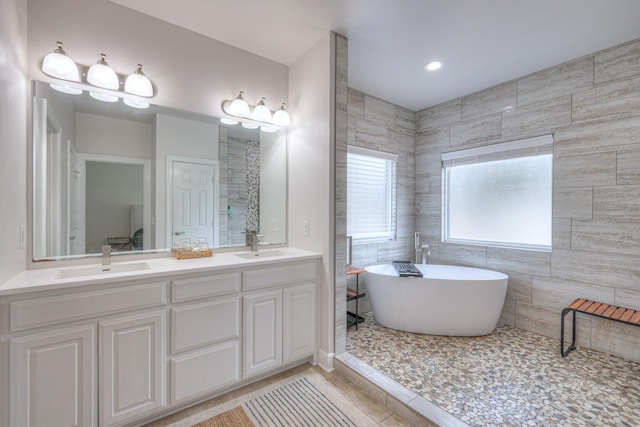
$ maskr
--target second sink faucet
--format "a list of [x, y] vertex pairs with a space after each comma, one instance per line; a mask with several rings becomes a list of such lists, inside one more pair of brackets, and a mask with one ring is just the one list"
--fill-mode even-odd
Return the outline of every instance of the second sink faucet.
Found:
[[264, 236], [263, 235], [259, 235], [257, 231], [248, 231], [246, 232], [248, 239], [247, 238], [249, 246], [250, 245], [252, 253], [253, 252], [257, 252], [258, 248], [259, 238]]

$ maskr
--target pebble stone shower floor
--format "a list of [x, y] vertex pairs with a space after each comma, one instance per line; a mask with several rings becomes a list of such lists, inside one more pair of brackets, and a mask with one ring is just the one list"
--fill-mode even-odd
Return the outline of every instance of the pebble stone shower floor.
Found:
[[500, 324], [492, 334], [482, 337], [448, 337], [414, 334], [385, 328], [375, 323], [372, 313], [366, 313], [365, 322], [348, 330], [346, 350], [390, 378], [398, 382], [471, 426], [640, 426], [640, 364], [618, 357], [580, 347], [565, 358], [560, 357], [558, 340]]

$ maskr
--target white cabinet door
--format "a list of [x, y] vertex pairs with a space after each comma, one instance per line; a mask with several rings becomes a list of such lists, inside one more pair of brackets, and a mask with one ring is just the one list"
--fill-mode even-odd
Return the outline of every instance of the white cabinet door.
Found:
[[100, 426], [107, 426], [154, 409], [163, 408], [165, 404], [165, 311], [124, 317], [99, 323], [100, 409]]
[[282, 365], [282, 289], [246, 295], [243, 302], [244, 322], [244, 376], [248, 377]]
[[283, 340], [284, 364], [315, 354], [316, 348], [316, 284], [306, 284], [284, 289], [284, 304], [283, 315], [284, 335]]
[[97, 426], [96, 377], [96, 327], [92, 325], [70, 328], [58, 331], [18, 337], [11, 340], [11, 426]]

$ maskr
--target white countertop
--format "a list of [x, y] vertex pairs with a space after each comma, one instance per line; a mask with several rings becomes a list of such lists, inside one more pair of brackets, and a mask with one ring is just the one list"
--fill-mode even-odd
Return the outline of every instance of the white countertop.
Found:
[[[141, 270], [120, 272], [102, 272], [96, 274], [77, 277], [61, 278], [61, 271], [80, 270], [93, 266], [99, 267], [99, 262], [94, 264], [69, 267], [62, 267], [28, 270], [19, 274], [0, 286], [0, 296], [26, 293], [47, 290], [54, 290], [109, 283], [115, 283], [139, 279], [164, 278], [170, 274], [204, 273], [227, 268], [273, 264], [295, 260], [316, 259], [321, 257], [321, 254], [295, 248], [279, 248], [279, 256], [259, 256], [255, 258], [247, 259], [241, 257], [236, 254], [251, 254], [247, 251], [224, 253], [216, 253], [211, 257], [178, 260], [172, 257], [145, 259], [123, 262], [111, 262], [115, 266], [124, 266], [128, 264], [137, 264], [146, 263], [149, 267]], [[264, 250], [268, 253], [274, 250]]]

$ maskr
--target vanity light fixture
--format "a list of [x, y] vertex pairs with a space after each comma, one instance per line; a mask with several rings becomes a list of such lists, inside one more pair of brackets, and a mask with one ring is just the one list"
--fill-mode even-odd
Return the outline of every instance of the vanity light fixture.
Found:
[[120, 85], [118, 77], [114, 70], [110, 67], [108, 65], [105, 59], [106, 55], [101, 52], [99, 61], [90, 67], [87, 74], [87, 82], [94, 86], [117, 91]]
[[290, 125], [290, 117], [286, 110], [285, 109], [286, 104], [282, 103], [281, 107], [274, 113], [273, 118], [273, 123], [279, 126], [285, 126], [285, 127]]
[[244, 91], [240, 91], [238, 96], [234, 99], [229, 108], [229, 114], [239, 117], [246, 117], [250, 116], [250, 111], [249, 106], [242, 96]]
[[436, 71], [440, 69], [444, 66], [444, 62], [439, 60], [435, 60], [428, 63], [424, 68], [427, 71]]
[[258, 104], [254, 107], [247, 104], [243, 97], [244, 92], [241, 90], [239, 94], [233, 101], [227, 100], [222, 103], [222, 112], [231, 117], [223, 118], [220, 121], [225, 124], [234, 125], [241, 122], [243, 127], [250, 129], [255, 129], [259, 127], [265, 132], [275, 132], [279, 129], [290, 125], [290, 119], [289, 115], [285, 109], [286, 104], [282, 103], [281, 107], [274, 113], [269, 109], [265, 103], [266, 98], [262, 97]]
[[80, 78], [78, 67], [74, 61], [69, 57], [66, 54], [62, 47], [63, 43], [59, 41], [57, 43], [57, 49], [45, 56], [42, 65], [42, 71], [48, 75], [55, 78], [72, 81], [79, 82]]
[[142, 64], [138, 64], [138, 68], [131, 74], [126, 78], [124, 86], [124, 91], [134, 95], [145, 97], [152, 97], [154, 93], [152, 85], [150, 81], [142, 71]]
[[268, 107], [264, 104], [265, 99], [263, 96], [253, 111], [250, 117], [254, 120], [264, 122], [270, 122], [272, 117], [271, 112]]
[[[101, 54], [97, 63], [91, 66], [86, 74], [86, 82], [94, 86], [118, 92], [124, 92], [141, 97], [154, 97], [153, 85], [143, 72], [141, 63], [136, 70], [126, 78], [123, 91], [120, 87], [120, 79], [118, 75], [106, 62], [105, 55]], [[82, 83], [78, 65], [70, 58], [66, 54], [62, 48], [62, 42], [57, 41], [57, 50], [45, 56], [42, 65], [42, 71], [46, 74], [57, 79]], [[58, 91], [76, 95], [82, 93], [86, 87], [59, 82], [49, 84], [52, 88]], [[89, 90], [89, 95], [95, 99], [106, 102], [117, 102], [120, 97], [117, 93], [103, 93]], [[123, 97], [123, 102], [130, 107], [141, 109], [149, 108], [150, 104], [143, 100]], [[84, 66], [80, 68], [87, 69]]]

